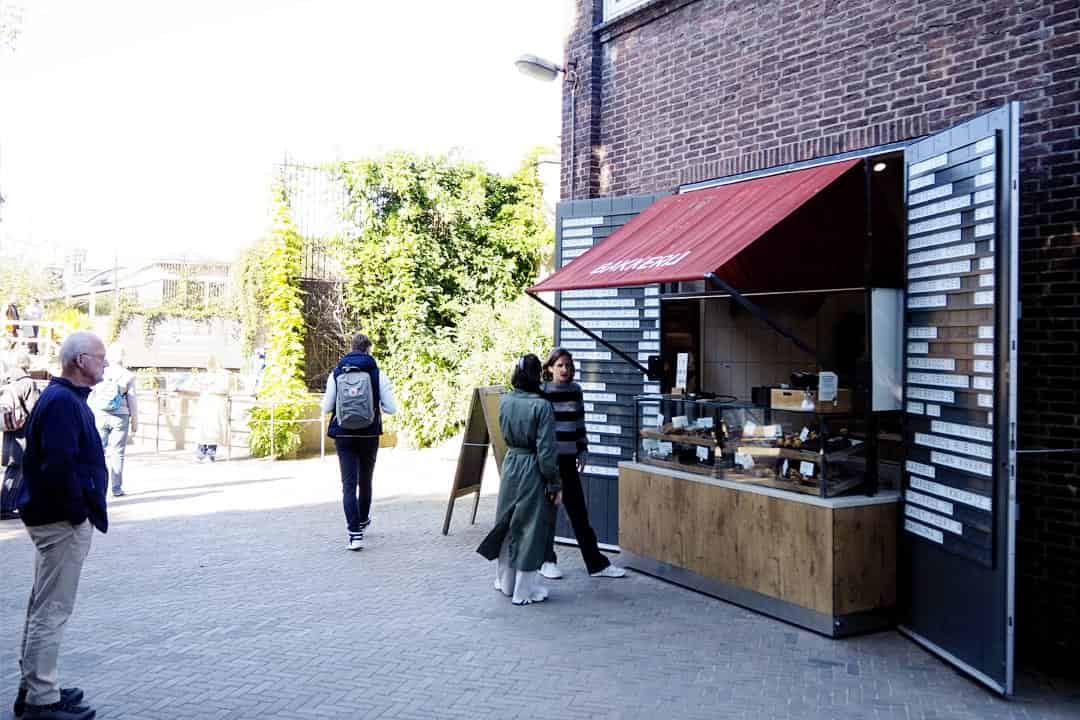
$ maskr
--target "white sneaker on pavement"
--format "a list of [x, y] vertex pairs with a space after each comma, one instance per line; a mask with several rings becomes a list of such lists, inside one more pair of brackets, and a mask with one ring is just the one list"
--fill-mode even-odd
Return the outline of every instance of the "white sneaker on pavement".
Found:
[[610, 564], [599, 572], [591, 573], [591, 577], [621, 578], [626, 576], [626, 570], [614, 564]]
[[350, 533], [347, 549], [351, 551], [360, 551], [363, 547], [363, 533]]
[[560, 579], [564, 577], [562, 572], [556, 563], [548, 562], [544, 562], [539, 571], [540, 575], [548, 579]]

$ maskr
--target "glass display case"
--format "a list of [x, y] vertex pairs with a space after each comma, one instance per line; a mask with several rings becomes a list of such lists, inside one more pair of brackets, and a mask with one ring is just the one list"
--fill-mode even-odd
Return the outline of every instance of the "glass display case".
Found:
[[804, 410], [776, 409], [744, 402], [728, 402], [684, 396], [647, 395], [636, 398], [636, 457], [639, 462], [680, 470], [704, 474], [730, 481], [752, 483], [826, 497], [837, 495], [859, 486], [865, 479], [865, 446], [852, 422], [855, 417], [845, 412], [818, 412], [816, 405]]

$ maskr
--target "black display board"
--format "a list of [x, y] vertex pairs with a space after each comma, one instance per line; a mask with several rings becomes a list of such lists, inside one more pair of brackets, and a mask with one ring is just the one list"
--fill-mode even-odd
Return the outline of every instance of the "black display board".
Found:
[[1015, 467], [1016, 243], [1018, 105], [1012, 104], [919, 142], [905, 149], [906, 258], [905, 371], [906, 451], [901, 542], [901, 583], [904, 605], [903, 629], [917, 641], [1000, 692], [1011, 693], [1012, 672]]

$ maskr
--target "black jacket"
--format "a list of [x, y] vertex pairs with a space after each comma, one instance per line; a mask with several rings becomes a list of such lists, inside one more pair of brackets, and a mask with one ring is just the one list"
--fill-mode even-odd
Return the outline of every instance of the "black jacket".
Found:
[[28, 527], [63, 521], [76, 525], [87, 519], [104, 534], [108, 526], [106, 500], [108, 477], [101, 440], [97, 432], [93, 413], [85, 402], [91, 388], [76, 386], [66, 379], [54, 377], [38, 399], [26, 424], [26, 450], [23, 462], [24, 480], [18, 503], [22, 520]]

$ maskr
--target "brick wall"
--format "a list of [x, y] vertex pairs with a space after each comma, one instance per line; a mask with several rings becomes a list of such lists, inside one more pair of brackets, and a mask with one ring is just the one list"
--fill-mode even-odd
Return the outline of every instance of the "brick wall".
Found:
[[[578, 18], [567, 43], [567, 61], [576, 61], [581, 79], [576, 96], [576, 197], [590, 197], [671, 191], [681, 184], [912, 138], [944, 129], [1015, 99], [1023, 102], [1021, 165], [1021, 447], [1080, 448], [1080, 181], [1080, 5], [1075, 0], [1006, 2], [990, 0], [792, 0], [788, 1], [656, 0], [623, 20], [601, 25], [600, 0], [577, 0]], [[1022, 461], [1019, 468], [1018, 627], [1021, 657], [1050, 660], [1080, 650], [1080, 454], [1061, 454]], [[569, 197], [569, 142], [563, 142], [563, 197]], [[569, 89], [564, 102], [564, 137], [570, 137]]]

